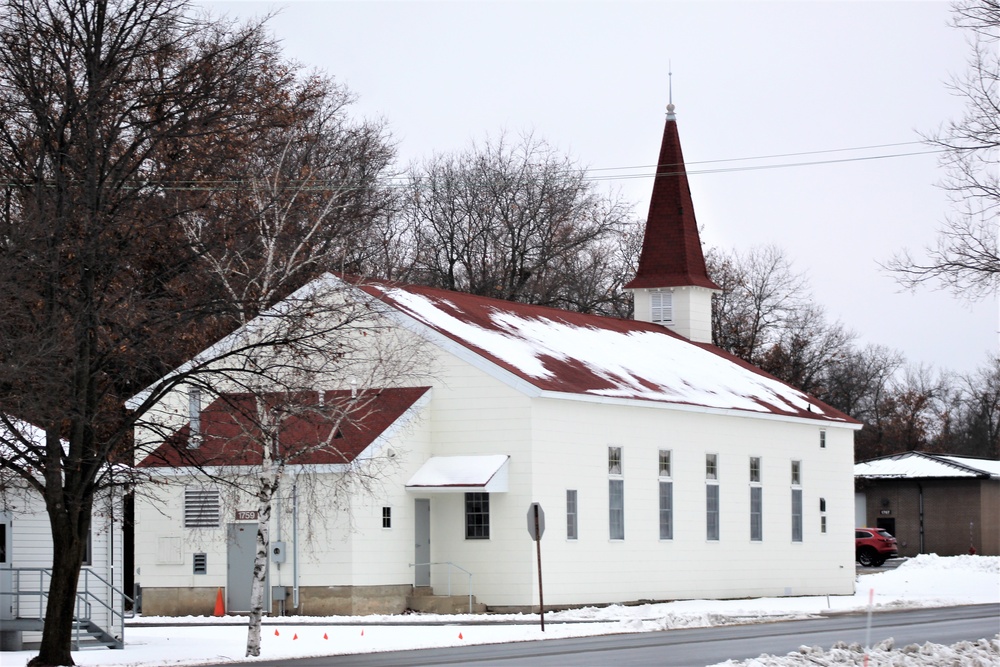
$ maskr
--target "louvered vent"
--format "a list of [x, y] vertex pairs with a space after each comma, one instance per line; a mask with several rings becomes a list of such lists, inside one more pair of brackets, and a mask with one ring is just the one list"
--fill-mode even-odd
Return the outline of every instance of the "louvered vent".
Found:
[[186, 489], [184, 507], [184, 525], [189, 528], [200, 527], [218, 527], [220, 523], [220, 499], [218, 490], [200, 489]]

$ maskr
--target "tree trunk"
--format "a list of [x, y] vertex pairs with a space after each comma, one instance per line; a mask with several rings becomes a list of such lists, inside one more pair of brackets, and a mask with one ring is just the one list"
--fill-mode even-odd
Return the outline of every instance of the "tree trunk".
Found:
[[[273, 497], [277, 489], [281, 468], [274, 465], [273, 459], [265, 454], [259, 479], [258, 500], [258, 527], [251, 589], [246, 656], [259, 656], [261, 651], [261, 625], [265, 599], [269, 599], [265, 594], [265, 585], [268, 565], [269, 531]], [[277, 440], [276, 436], [270, 440]]]
[[83, 559], [92, 508], [92, 496], [82, 498], [76, 507], [66, 507], [63, 503], [62, 489], [58, 487], [45, 492], [58, 494], [61, 502], [49, 508], [49, 517], [53, 536], [58, 536], [53, 543], [53, 560], [45, 614], [45, 621], [39, 653], [28, 663], [28, 667], [74, 666], [71, 650], [73, 638], [73, 623], [76, 610], [76, 592]]

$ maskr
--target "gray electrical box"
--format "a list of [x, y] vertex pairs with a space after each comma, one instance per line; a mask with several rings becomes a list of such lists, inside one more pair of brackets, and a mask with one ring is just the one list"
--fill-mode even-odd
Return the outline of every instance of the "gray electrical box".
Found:
[[287, 597], [287, 591], [285, 586], [272, 586], [272, 600], [277, 601], [284, 602]]
[[274, 542], [270, 544], [271, 558], [271, 562], [276, 563], [284, 563], [286, 560], [286, 544], [283, 542]]

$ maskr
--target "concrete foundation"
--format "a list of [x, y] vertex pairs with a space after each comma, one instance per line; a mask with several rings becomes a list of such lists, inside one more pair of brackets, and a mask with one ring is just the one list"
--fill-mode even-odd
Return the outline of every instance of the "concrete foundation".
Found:
[[[322, 616], [333, 615], [399, 614], [406, 610], [408, 597], [412, 592], [412, 585], [387, 585], [383, 586], [360, 586], [300, 587], [297, 609], [293, 604], [293, 589], [286, 586], [284, 601], [284, 614], [289, 615]], [[171, 616], [202, 615], [209, 616], [213, 614], [218, 587], [192, 588], [166, 588], [144, 587], [142, 591], [143, 597], [143, 614], [147, 616]], [[272, 598], [270, 614], [275, 615], [281, 614], [281, 600]]]

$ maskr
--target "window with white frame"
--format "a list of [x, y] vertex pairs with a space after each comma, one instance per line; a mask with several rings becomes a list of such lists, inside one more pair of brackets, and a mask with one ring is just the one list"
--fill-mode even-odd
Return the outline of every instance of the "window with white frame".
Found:
[[673, 539], [673, 515], [672, 481], [666, 481], [662, 479], [659, 482], [659, 527], [660, 539], [665, 540]]
[[762, 541], [762, 496], [761, 473], [761, 461], [760, 457], [751, 457], [749, 465], [750, 493], [750, 537], [751, 541]]
[[802, 516], [802, 489], [792, 489], [792, 542], [803, 542]]
[[655, 323], [668, 324], [672, 324], [673, 320], [672, 299], [673, 293], [668, 291], [655, 291], [650, 293], [651, 317], [651, 321]]
[[717, 454], [706, 454], [706, 480], [718, 480], [718, 458]]
[[624, 540], [624, 490], [622, 452], [622, 446], [608, 446], [609, 497], [609, 535], [612, 540]]
[[820, 448], [826, 448], [827, 442], [827, 433], [825, 429], [820, 429], [819, 434], [819, 438]]
[[671, 471], [671, 450], [660, 450], [658, 458], [659, 496], [659, 531], [660, 539], [673, 539], [673, 487]]
[[382, 506], [382, 527], [385, 529], [389, 529], [392, 527], [391, 514], [392, 514], [390, 506]]
[[820, 514], [820, 533], [827, 533], [827, 526], [826, 503], [825, 498], [819, 498]]
[[624, 500], [623, 479], [609, 479], [609, 537], [613, 540], [624, 540]]
[[465, 497], [466, 539], [489, 539], [490, 535], [489, 506], [489, 493], [481, 492], [466, 492]]
[[659, 450], [658, 474], [660, 478], [672, 478], [671, 469], [671, 450]]
[[578, 518], [577, 495], [577, 490], [566, 490], [566, 536], [568, 540], [576, 540], [578, 537]]
[[720, 520], [718, 456], [717, 454], [706, 454], [706, 539], [710, 541], [718, 541], [720, 534]]
[[608, 471], [609, 475], [622, 475], [622, 448], [619, 446], [608, 446]]
[[791, 463], [791, 524], [792, 542], [803, 542], [802, 492], [801, 485], [801, 462], [794, 459]]
[[220, 526], [220, 516], [221, 508], [219, 491], [215, 489], [193, 488], [186, 488], [184, 495], [184, 526], [188, 528], [215, 527]]

